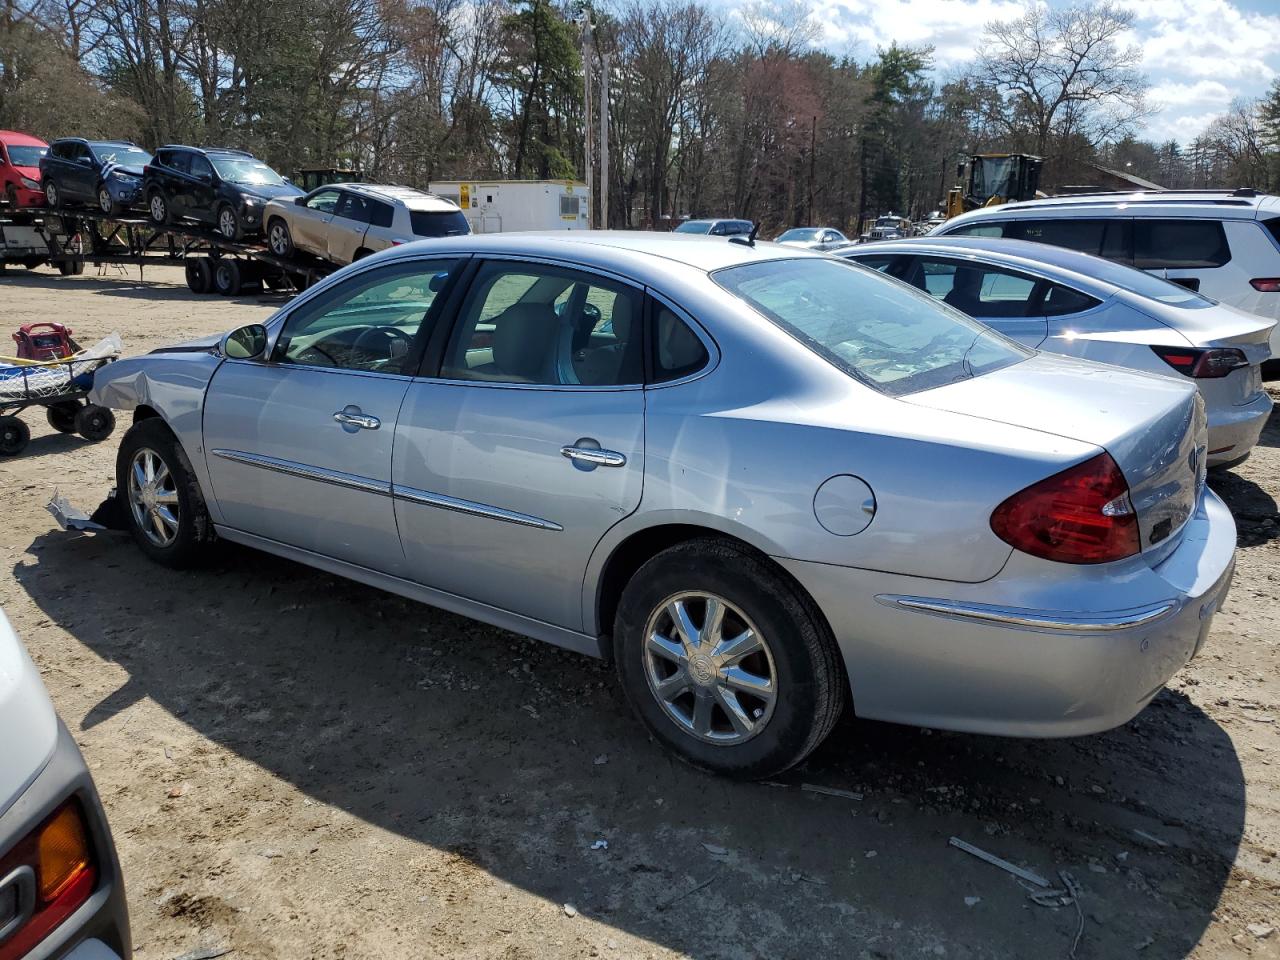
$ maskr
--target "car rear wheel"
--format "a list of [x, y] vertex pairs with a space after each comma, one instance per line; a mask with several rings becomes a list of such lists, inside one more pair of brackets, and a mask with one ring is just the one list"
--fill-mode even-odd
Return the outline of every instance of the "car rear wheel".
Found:
[[148, 199], [148, 213], [152, 222], [159, 225], [169, 224], [170, 213], [167, 201], [162, 191], [157, 189], [152, 191]]
[[116, 463], [118, 495], [124, 498], [126, 521], [132, 535], [144, 553], [157, 562], [173, 568], [187, 567], [200, 560], [215, 537], [203, 496], [184, 451], [165, 423], [158, 418], [149, 418], [133, 425], [122, 440]]
[[701, 539], [672, 547], [652, 558], [638, 570], [624, 590], [614, 624], [615, 657], [621, 684], [630, 703], [657, 739], [691, 764], [722, 775], [746, 779], [773, 776], [802, 761], [827, 735], [843, 710], [847, 687], [833, 638], [812, 601], [768, 561], [735, 543]]
[[279, 257], [287, 257], [292, 255], [294, 251], [294, 246], [288, 226], [283, 219], [276, 218], [271, 221], [268, 230], [268, 243], [272, 253]]
[[59, 189], [56, 183], [51, 179], [46, 179], [44, 186], [46, 205], [52, 209], [56, 209], [60, 207], [62, 203], [62, 197]]

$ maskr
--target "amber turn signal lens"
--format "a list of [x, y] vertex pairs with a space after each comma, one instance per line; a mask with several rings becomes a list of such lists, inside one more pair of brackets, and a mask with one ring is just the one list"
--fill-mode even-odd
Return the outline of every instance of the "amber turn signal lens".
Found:
[[91, 867], [91, 856], [85, 826], [78, 807], [73, 803], [65, 806], [42, 828], [37, 839], [37, 874], [40, 898], [44, 903], [54, 900], [83, 872]]

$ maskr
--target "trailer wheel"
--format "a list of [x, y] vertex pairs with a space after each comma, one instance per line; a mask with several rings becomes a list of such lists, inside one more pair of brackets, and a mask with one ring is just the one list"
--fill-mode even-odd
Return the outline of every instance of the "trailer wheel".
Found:
[[83, 260], [69, 261], [63, 260], [58, 263], [58, 268], [61, 275], [66, 276], [81, 275], [84, 273], [85, 265]]
[[0, 455], [15, 455], [21, 452], [27, 445], [30, 439], [30, 431], [26, 424], [16, 416], [1, 416], [0, 421]]
[[191, 292], [198, 294], [205, 294], [209, 292], [212, 282], [213, 270], [208, 257], [192, 257], [186, 259], [184, 263], [186, 281]]
[[65, 401], [51, 404], [46, 409], [46, 417], [50, 426], [57, 431], [63, 433], [76, 433], [76, 418], [81, 409], [81, 405], [74, 401]]
[[99, 442], [108, 438], [114, 430], [115, 424], [114, 415], [108, 408], [94, 404], [87, 404], [75, 414], [75, 430], [85, 439], [91, 442]]
[[234, 296], [240, 293], [243, 282], [241, 270], [239, 262], [232, 258], [224, 257], [218, 259], [213, 270], [213, 288], [219, 294], [225, 296]]

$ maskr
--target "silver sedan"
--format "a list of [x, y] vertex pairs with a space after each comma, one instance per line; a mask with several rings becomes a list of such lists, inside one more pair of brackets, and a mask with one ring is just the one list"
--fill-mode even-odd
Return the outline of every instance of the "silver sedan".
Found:
[[1247, 459], [1271, 412], [1272, 402], [1262, 385], [1261, 365], [1270, 354], [1268, 338], [1275, 323], [1212, 300], [1146, 272], [1072, 250], [1027, 241], [969, 237], [946, 237], [850, 247], [835, 254], [900, 278], [1029, 347], [1186, 379], [1196, 385], [1205, 400], [1209, 434], [1208, 465], [1225, 466]]
[[1202, 400], [1190, 383], [1033, 352], [901, 283], [836, 259], [778, 246], [661, 233], [466, 236], [398, 247], [341, 271], [287, 305], [264, 325], [114, 363], [95, 380], [94, 401], [134, 412], [118, 456], [117, 479], [137, 545], [161, 564], [193, 564], [215, 537], [236, 541], [583, 653], [614, 658], [623, 691], [654, 736], [693, 764], [734, 777], [768, 777], [798, 762], [823, 740], [849, 702], [861, 717], [1004, 735], [1059, 736], [1101, 731], [1129, 720], [1201, 646], [1232, 575], [1236, 529], [1225, 506], [1204, 484], [1206, 437]]

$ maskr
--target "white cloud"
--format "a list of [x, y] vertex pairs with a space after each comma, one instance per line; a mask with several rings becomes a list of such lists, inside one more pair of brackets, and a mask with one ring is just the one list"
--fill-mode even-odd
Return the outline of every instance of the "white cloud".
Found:
[[1211, 77], [1220, 80], [1246, 80], [1251, 86], [1276, 76], [1276, 38], [1280, 33], [1280, 15], [1246, 12], [1230, 0], [1124, 0], [1124, 6], [1136, 15], [1132, 39], [1143, 49], [1143, 66], [1154, 75], [1166, 73], [1182, 78]]
[[983, 27], [989, 21], [1017, 17], [1024, 12], [1024, 5], [1018, 0], [819, 0], [814, 5], [815, 16], [823, 29], [823, 45], [834, 48], [854, 47], [866, 55], [895, 41], [900, 45], [932, 45], [935, 49], [934, 61], [939, 68], [946, 68], [973, 60], [976, 43]]

